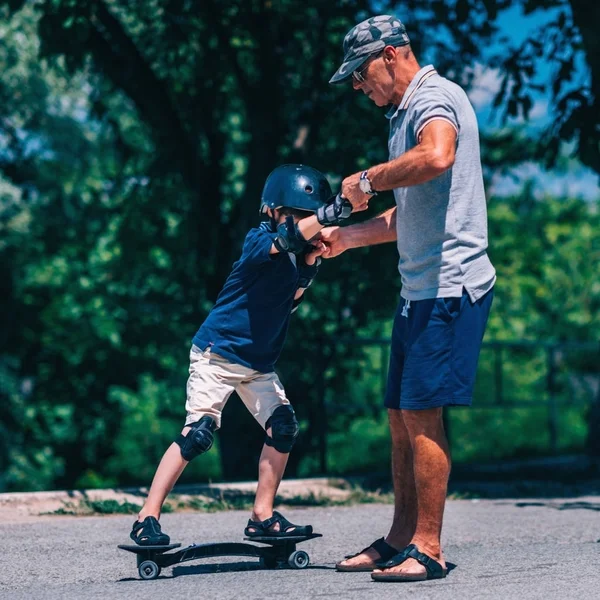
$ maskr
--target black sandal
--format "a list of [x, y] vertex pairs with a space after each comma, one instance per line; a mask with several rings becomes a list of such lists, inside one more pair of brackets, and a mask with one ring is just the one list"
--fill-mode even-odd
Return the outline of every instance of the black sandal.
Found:
[[410, 544], [406, 548], [386, 562], [380, 565], [380, 569], [387, 569], [401, 564], [410, 558], [414, 559], [425, 567], [426, 571], [422, 576], [409, 576], [400, 574], [383, 572], [379, 573], [372, 573], [371, 578], [376, 581], [391, 582], [395, 581], [400, 582], [420, 581], [446, 578], [447, 570], [443, 568], [441, 564], [429, 556], [419, 551], [415, 544]]
[[393, 547], [386, 542], [383, 537], [376, 540], [371, 544], [362, 550], [354, 554], [346, 555], [344, 559], [350, 559], [360, 555], [372, 548], [380, 555], [380, 558], [374, 561], [376, 563], [386, 562], [398, 554], [398, 550]]
[[[284, 517], [279, 512], [274, 511], [272, 517], [263, 521], [254, 521], [250, 518], [244, 532], [247, 537], [280, 537], [307, 536], [312, 534], [313, 530], [313, 526], [301, 526], [293, 524]], [[270, 529], [279, 522], [279, 530]]]
[[348, 555], [345, 556], [345, 560], [336, 564], [336, 570], [343, 572], [363, 572], [372, 571], [373, 567], [369, 565], [350, 566], [342, 564], [346, 560], [353, 558], [362, 554], [368, 550], [373, 549], [379, 554], [379, 558], [372, 561], [376, 568], [380, 567], [382, 563], [387, 561], [398, 554], [398, 550], [387, 543], [383, 537], [376, 540], [371, 544], [357, 553]]
[[134, 522], [130, 536], [133, 541], [140, 546], [163, 545], [168, 545], [170, 541], [170, 537], [162, 532], [158, 520], [152, 516], [148, 516], [141, 522], [137, 520]]

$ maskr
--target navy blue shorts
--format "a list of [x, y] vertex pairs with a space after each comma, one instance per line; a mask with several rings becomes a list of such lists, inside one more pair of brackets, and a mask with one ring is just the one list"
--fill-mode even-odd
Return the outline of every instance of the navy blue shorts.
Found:
[[473, 304], [465, 291], [461, 297], [441, 298], [412, 301], [401, 299], [394, 321], [385, 406], [392, 409], [425, 409], [453, 405], [467, 406], [471, 403], [480, 349], [493, 297], [493, 288]]

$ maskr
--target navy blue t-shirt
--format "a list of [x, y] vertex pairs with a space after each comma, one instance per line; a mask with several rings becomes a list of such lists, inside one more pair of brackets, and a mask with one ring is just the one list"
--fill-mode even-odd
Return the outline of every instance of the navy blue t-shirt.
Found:
[[193, 344], [204, 350], [210, 346], [211, 350], [232, 362], [240, 364], [261, 372], [271, 372], [281, 352], [287, 332], [294, 296], [298, 286], [298, 272], [292, 257], [287, 253], [268, 254], [276, 236], [267, 223], [261, 223], [260, 228], [254, 228], [247, 234], [240, 259], [233, 266], [232, 271], [207, 318], [193, 338]]

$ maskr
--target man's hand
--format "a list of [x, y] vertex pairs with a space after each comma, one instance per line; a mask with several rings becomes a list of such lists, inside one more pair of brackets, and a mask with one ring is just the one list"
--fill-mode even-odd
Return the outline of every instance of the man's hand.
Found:
[[343, 196], [349, 200], [353, 207], [353, 212], [359, 212], [368, 209], [368, 204], [371, 196], [362, 192], [359, 186], [360, 176], [360, 171], [346, 178], [342, 181], [341, 190]]
[[336, 257], [347, 249], [344, 243], [344, 239], [343, 229], [339, 227], [328, 227], [321, 230], [320, 235], [320, 241], [324, 244], [326, 249], [322, 254], [322, 257], [326, 259]]

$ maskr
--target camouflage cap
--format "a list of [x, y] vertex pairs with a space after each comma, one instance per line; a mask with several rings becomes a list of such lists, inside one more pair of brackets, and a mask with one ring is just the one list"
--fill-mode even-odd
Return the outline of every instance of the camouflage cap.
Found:
[[343, 62], [328, 83], [340, 83], [351, 77], [352, 73], [356, 70], [372, 55], [379, 52], [388, 45], [395, 46], [409, 45], [410, 41], [405, 28], [400, 20], [390, 15], [380, 15], [368, 19], [356, 25], [346, 34], [343, 44], [344, 55]]

